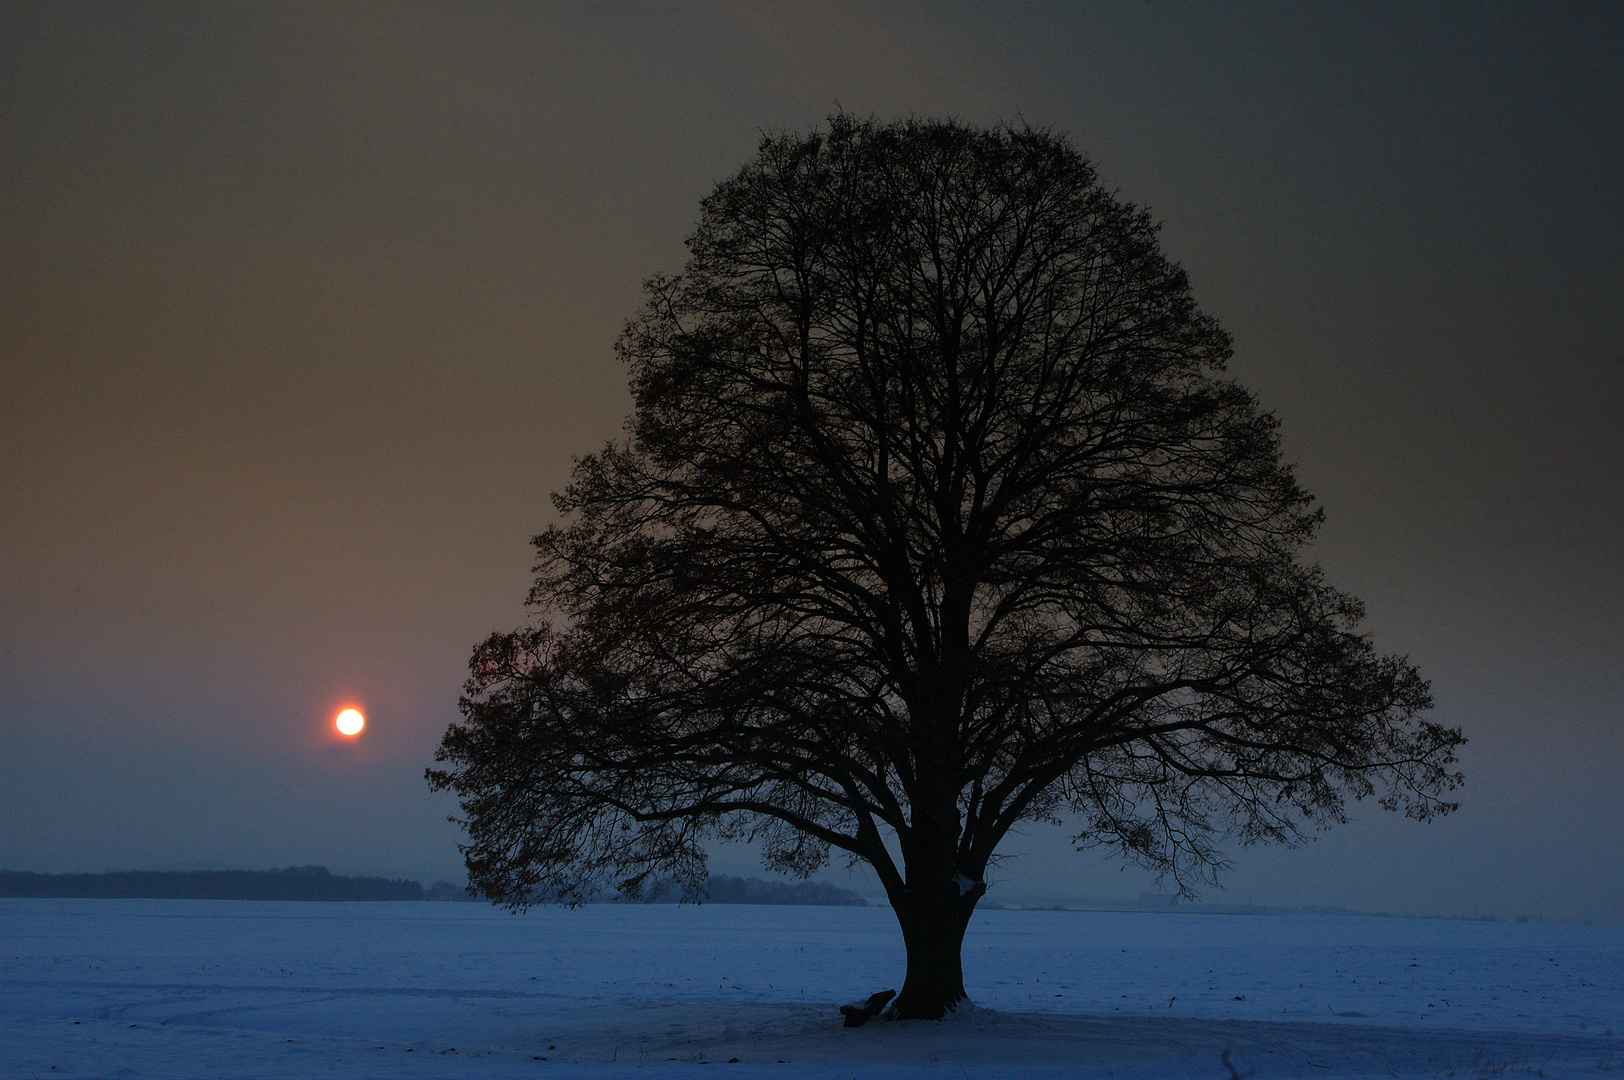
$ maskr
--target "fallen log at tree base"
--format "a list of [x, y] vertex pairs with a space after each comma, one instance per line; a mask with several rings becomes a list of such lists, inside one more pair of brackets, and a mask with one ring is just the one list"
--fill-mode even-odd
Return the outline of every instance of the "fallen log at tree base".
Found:
[[866, 1001], [856, 1002], [842, 1006], [838, 1009], [844, 1017], [844, 1027], [860, 1027], [879, 1014], [896, 994], [896, 990], [888, 990], [872, 994]]

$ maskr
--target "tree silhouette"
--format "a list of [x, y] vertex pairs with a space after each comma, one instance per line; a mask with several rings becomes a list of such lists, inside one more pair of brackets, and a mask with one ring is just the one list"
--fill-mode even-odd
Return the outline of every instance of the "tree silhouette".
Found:
[[636, 408], [625, 438], [582, 460], [556, 504], [564, 523], [536, 537], [535, 625], [491, 637], [475, 649], [460, 722], [447, 730], [429, 781], [461, 796], [470, 879], [489, 897], [518, 908], [547, 898], [575, 902], [658, 875], [703, 895], [707, 837], [754, 838], [774, 869], [808, 875], [837, 851], [874, 868], [907, 943], [907, 973], [892, 1015], [935, 1018], [964, 998], [961, 940], [999, 843], [1020, 821], [1073, 821], [1080, 845], [1104, 845], [1170, 876], [1184, 892], [1222, 866], [1220, 840], [1293, 842], [1367, 795], [1421, 820], [1447, 811], [1460, 732], [1424, 720], [1429, 687], [1405, 659], [1379, 655], [1357, 630], [1362, 607], [1297, 558], [1321, 519], [1281, 458], [1275, 419], [1222, 372], [1232, 341], [1192, 300], [1185, 273], [1160, 253], [1152, 219], [1109, 193], [1067, 141], [1041, 130], [922, 121], [888, 124], [835, 116], [827, 131], [766, 137], [755, 160], [705, 198], [684, 274], [654, 279], [617, 349], [630, 368]]

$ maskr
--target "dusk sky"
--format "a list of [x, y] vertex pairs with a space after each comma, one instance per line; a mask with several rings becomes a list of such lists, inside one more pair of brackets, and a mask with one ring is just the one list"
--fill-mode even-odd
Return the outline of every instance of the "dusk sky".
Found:
[[[452, 801], [423, 783], [477, 638], [524, 623], [532, 536], [555, 519], [547, 495], [567, 481], [572, 459], [618, 436], [631, 402], [612, 345], [651, 274], [680, 271], [700, 199], [751, 156], [763, 131], [803, 130], [835, 112], [1027, 123], [1067, 134], [1123, 197], [1150, 208], [1200, 303], [1235, 335], [1233, 373], [1282, 419], [1286, 454], [1327, 515], [1310, 557], [1369, 606], [1368, 630], [1382, 650], [1408, 654], [1435, 686], [1435, 719], [1466, 731], [1460, 812], [1426, 827], [1357, 803], [1351, 822], [1301, 851], [1237, 849], [1218, 902], [1333, 905], [1406, 913], [1624, 921], [1624, 5], [1615, 4], [1251, 5], [1158, 2], [1109, 4], [0, 5], [0, 868], [51, 871], [327, 865], [336, 871], [461, 879]], [[1133, 896], [1151, 880], [1034, 828], [990, 895]], [[341, 741], [332, 719], [347, 704], [368, 714], [362, 737]], [[714, 870], [761, 874], [744, 852], [726, 851]]]

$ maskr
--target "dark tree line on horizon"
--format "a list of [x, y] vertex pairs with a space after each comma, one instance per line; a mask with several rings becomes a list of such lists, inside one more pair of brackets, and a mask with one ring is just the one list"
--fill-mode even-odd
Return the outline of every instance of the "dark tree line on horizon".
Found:
[[[324, 901], [467, 901], [475, 899], [463, 886], [439, 880], [426, 887], [416, 880], [336, 875], [319, 865], [260, 871], [121, 871], [94, 873], [46, 873], [0, 870], [0, 898], [179, 899]], [[707, 879], [705, 901], [717, 904], [816, 906], [863, 906], [867, 902], [855, 892], [823, 882], [789, 882], [717, 875]], [[670, 881], [648, 882], [633, 902], [657, 903], [674, 902], [685, 896], [681, 884]], [[609, 892], [595, 898], [599, 903], [634, 899]]]
[[0, 896], [25, 898], [192, 899], [331, 901], [422, 901], [445, 891], [438, 886], [446, 886], [461, 894], [462, 890], [441, 881], [427, 891], [418, 880], [335, 875], [322, 866], [302, 866], [275, 870], [173, 871], [118, 871], [101, 873], [51, 874], [17, 871], [0, 871]]

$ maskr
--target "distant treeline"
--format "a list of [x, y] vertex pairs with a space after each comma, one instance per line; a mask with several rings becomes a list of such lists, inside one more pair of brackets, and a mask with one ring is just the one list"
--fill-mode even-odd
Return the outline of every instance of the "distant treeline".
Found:
[[1309, 915], [1350, 916], [1382, 914], [1355, 910], [1338, 906], [1276, 906], [1195, 901], [1183, 901], [1171, 895], [1145, 892], [1135, 899], [1074, 897], [1054, 899], [1042, 899], [1029, 896], [1008, 902], [984, 901], [978, 907], [990, 910], [1067, 911], [1162, 912], [1189, 914], [1250, 915]]
[[193, 899], [329, 901], [421, 901], [448, 890], [460, 894], [461, 890], [442, 882], [427, 890], [416, 880], [334, 875], [320, 865], [261, 871], [192, 871], [188, 872], [130, 871], [89, 874], [45, 874], [29, 872], [0, 871], [0, 896], [18, 898]]
[[[706, 883], [707, 902], [719, 904], [802, 905], [825, 906], [867, 906], [864, 898], [855, 892], [822, 882], [784, 882], [714, 874]], [[682, 890], [674, 881], [660, 881], [644, 887], [642, 903], [677, 903]]]
[[[474, 899], [462, 887], [440, 880], [426, 888], [416, 880], [336, 875], [321, 865], [261, 871], [130, 871], [89, 874], [49, 874], [0, 870], [0, 898], [183, 899], [319, 901], [461, 901]], [[821, 882], [781, 882], [717, 875], [707, 881], [708, 903], [732, 904], [864, 906], [865, 900], [857, 893]], [[680, 888], [668, 881], [645, 886], [643, 903], [676, 903], [680, 897]]]

